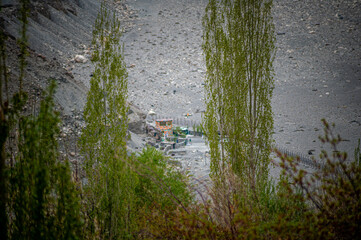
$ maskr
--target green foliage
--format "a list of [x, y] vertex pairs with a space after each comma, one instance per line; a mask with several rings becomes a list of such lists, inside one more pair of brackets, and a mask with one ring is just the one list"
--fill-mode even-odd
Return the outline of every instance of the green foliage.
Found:
[[[341, 138], [333, 134], [333, 128], [324, 120], [325, 130], [325, 135], [320, 139], [324, 142], [331, 145], [333, 151], [330, 158], [326, 152], [321, 153], [320, 162], [315, 160], [316, 171], [308, 172], [298, 165], [300, 159], [292, 159], [278, 152], [281, 159], [280, 167], [284, 170], [276, 188], [272, 182], [258, 189], [255, 195], [247, 191], [247, 184], [229, 168], [225, 169], [223, 185], [218, 185], [217, 189], [208, 190], [207, 194], [210, 198], [210, 202], [206, 200], [206, 196], [202, 197], [203, 201], [189, 205], [185, 208], [172, 209], [168, 208], [159, 209], [151, 208], [152, 214], [148, 215], [149, 223], [148, 230], [153, 238], [180, 239], [358, 239], [360, 235], [360, 229], [361, 203], [360, 199], [361, 187], [361, 168], [358, 161], [348, 161], [346, 153], [342, 153], [337, 150], [337, 146]], [[355, 151], [355, 160], [359, 158], [359, 144]]]
[[207, 211], [213, 212], [219, 224], [224, 228], [220, 231], [225, 234], [216, 238], [247, 238], [266, 237], [269, 232], [267, 227], [275, 218], [283, 208], [276, 190], [268, 177], [268, 168], [270, 159], [271, 137], [273, 126], [271, 99], [274, 82], [273, 78], [274, 38], [274, 28], [271, 11], [272, 0], [258, 1], [234, 0], [210, 0], [206, 8], [206, 12], [203, 21], [203, 48], [207, 70], [205, 90], [207, 107], [203, 121], [203, 126], [210, 147], [211, 161], [211, 176], [214, 183], [215, 193], [211, 194], [212, 204]]
[[136, 238], [136, 234], [143, 228], [144, 217], [140, 212], [147, 212], [148, 207], [156, 205], [161, 208], [178, 205], [182, 202], [189, 202], [191, 198], [182, 175], [168, 167], [164, 156], [154, 149], [145, 149], [139, 157], [128, 156], [126, 151], [127, 115], [128, 110], [127, 99], [127, 75], [124, 60], [122, 56], [122, 50], [119, 46], [120, 31], [119, 22], [114, 14], [113, 17], [103, 4], [96, 21], [93, 33], [93, 40], [94, 52], [92, 57], [95, 67], [84, 113], [84, 117], [86, 124], [80, 140], [80, 144], [85, 157], [85, 167], [87, 183], [84, 187], [84, 210], [86, 217], [86, 234], [89, 238], [114, 239]]
[[26, 62], [26, 56], [28, 55], [27, 44], [27, 35], [28, 17], [30, 9], [29, 7], [30, 1], [28, 0], [21, 0], [20, 3], [21, 4], [20, 11], [20, 20], [22, 24], [21, 27], [20, 32], [20, 36], [21, 36], [18, 40], [18, 44], [20, 48], [19, 65], [19, 69], [20, 73], [19, 78], [19, 92], [22, 92], [22, 84], [25, 72]]
[[203, 22], [204, 35], [203, 46], [207, 70], [206, 83], [206, 99], [207, 107], [203, 123], [205, 132], [207, 136], [211, 151], [211, 174], [216, 178], [221, 175], [226, 165], [230, 164], [235, 172], [241, 176], [253, 189], [256, 185], [261, 185], [266, 181], [268, 168], [271, 138], [273, 123], [271, 104], [272, 89], [274, 84], [272, 67], [274, 55], [274, 29], [271, 11], [272, 1], [246, 0], [225, 0], [221, 1], [211, 0], [207, 6]]
[[[127, 99], [127, 74], [123, 57], [122, 56], [122, 49], [119, 45], [119, 39], [121, 35], [121, 30], [119, 27], [119, 22], [114, 14], [112, 17], [103, 3], [96, 20], [93, 35], [93, 44], [94, 50], [92, 60], [95, 65], [95, 69], [90, 82], [90, 88], [87, 98], [87, 103], [84, 110], [84, 118], [87, 125], [83, 132], [81, 144], [89, 161], [94, 161], [102, 153], [95, 150], [101, 147], [107, 147], [109, 151], [121, 151], [125, 153], [125, 137], [128, 123], [127, 114], [128, 110]], [[103, 141], [103, 146], [98, 145]]]
[[202, 125], [196, 125], [196, 132], [199, 133], [203, 133], [203, 129]]
[[[7, 229], [8, 225], [8, 220], [7, 215], [6, 204], [8, 200], [7, 197], [7, 187], [6, 187], [8, 179], [6, 171], [6, 156], [5, 145], [9, 135], [9, 123], [7, 117], [8, 107], [3, 101], [3, 88], [5, 88], [5, 92], [8, 92], [8, 88], [7, 86], [8, 82], [8, 78], [6, 60], [6, 46], [5, 42], [6, 40], [6, 36], [3, 30], [2, 25], [0, 28], [0, 238], [6, 240], [8, 239]], [[9, 99], [8, 94], [7, 95], [7, 99]], [[0, 5], [2, 1], [0, 0]]]
[[79, 210], [81, 209], [80, 202], [79, 193], [71, 179], [71, 170], [68, 162], [65, 162], [65, 164], [58, 163], [57, 170], [58, 177], [56, 184], [56, 191], [58, 195], [57, 204], [57, 212], [55, 221], [56, 223], [56, 234], [52, 239], [81, 239], [83, 238], [81, 230], [83, 226], [83, 220]]
[[167, 158], [159, 151], [152, 147], [146, 147], [137, 158], [136, 165], [133, 166], [139, 177], [138, 185], [136, 187], [136, 193], [138, 197], [142, 201], [142, 205], [149, 206], [156, 203], [159, 206], [163, 208], [165, 207], [176, 206], [180, 203], [187, 205], [191, 202], [192, 197], [188, 189], [188, 185], [185, 176], [169, 165], [167, 165]]
[[225, 179], [222, 184], [217, 189], [209, 190], [207, 194], [211, 200], [207, 200], [207, 196], [202, 196], [202, 201], [189, 205], [185, 208], [176, 208], [178, 209], [165, 208], [161, 210], [157, 209], [151, 209], [152, 213], [149, 217], [150, 218], [148, 230], [154, 238], [177, 239], [242, 239], [246, 238], [253, 239], [263, 239], [267, 237], [270, 231], [268, 225], [270, 222], [264, 211], [270, 210], [265, 206], [260, 207], [260, 204], [255, 204], [248, 192], [244, 190], [244, 185], [240, 178], [229, 169], [224, 172]]
[[[20, 111], [24, 105], [26, 100], [26, 94], [22, 90], [22, 82], [24, 75], [24, 71], [26, 64], [25, 58], [27, 54], [27, 40], [26, 36], [28, 8], [28, 0], [20, 0], [20, 10], [22, 27], [20, 31], [21, 38], [18, 42], [20, 47], [19, 67], [20, 71], [19, 84], [19, 92], [10, 98], [8, 86], [8, 70], [6, 62], [6, 37], [3, 26], [0, 27], [0, 139], [0, 146], [1, 150], [0, 157], [0, 228], [0, 239], [8, 239], [7, 231], [8, 223], [6, 208], [7, 196], [7, 187], [8, 179], [6, 167], [6, 158], [7, 158], [5, 150], [6, 143], [10, 134], [11, 129], [17, 121], [16, 120], [19, 116]], [[2, 96], [5, 91], [6, 98]]]
[[[51, 81], [48, 89], [43, 95], [38, 115], [23, 116], [21, 112], [27, 101], [27, 94], [22, 91], [22, 84], [25, 74], [27, 50], [27, 18], [29, 11], [29, 0], [20, 0], [20, 20], [22, 25], [18, 42], [20, 50], [19, 63], [19, 91], [10, 98], [7, 85], [8, 75], [6, 63], [5, 35], [1, 27], [0, 46], [1, 57], [0, 72], [0, 96], [1, 162], [0, 172], [1, 178], [1, 207], [0, 225], [1, 239], [76, 239], [81, 238], [80, 234], [81, 224], [78, 194], [71, 179], [71, 173], [68, 163], [62, 163], [57, 160], [58, 156], [57, 139], [60, 121], [58, 115], [54, 110], [53, 98], [55, 90], [55, 82]], [[10, 153], [6, 153], [6, 147], [16, 150]], [[6, 98], [3, 98], [2, 92], [6, 92]], [[12, 141], [8, 141], [11, 135]]]
[[54, 110], [53, 96], [55, 91], [55, 82], [52, 81], [44, 98], [41, 102], [39, 113], [37, 116], [23, 116], [19, 119], [18, 128], [19, 135], [18, 144], [18, 151], [14, 165], [9, 167], [8, 171], [10, 180], [8, 187], [9, 197], [7, 207], [7, 211], [9, 219], [9, 228], [8, 233], [11, 239], [80, 239], [79, 232], [81, 225], [79, 202], [77, 197], [77, 192], [74, 185], [71, 180], [71, 173], [67, 163], [61, 163], [57, 161], [58, 155], [57, 142], [59, 118], [57, 113]]
[[[280, 165], [285, 171], [291, 181], [291, 185], [288, 189], [288, 198], [292, 200], [299, 199], [303, 202], [307, 203], [308, 207], [304, 213], [307, 219], [307, 223], [300, 221], [293, 228], [302, 233], [302, 238], [321, 239], [356, 239], [361, 234], [360, 230], [361, 206], [360, 196], [361, 192], [361, 167], [357, 158], [359, 158], [359, 145], [355, 151], [355, 161], [348, 160], [347, 153], [339, 151], [337, 146], [342, 140], [340, 136], [334, 134], [334, 126], [322, 119], [324, 126], [324, 135], [319, 139], [324, 143], [330, 145], [333, 154], [329, 155], [325, 150], [321, 153], [319, 161], [313, 160], [317, 170], [313, 172], [308, 172], [298, 167], [299, 159], [293, 160], [280, 153], [278, 153], [282, 161]], [[290, 236], [291, 232], [286, 224], [279, 226], [279, 234], [286, 236]], [[301, 196], [295, 194], [295, 189], [303, 190]]]
[[13, 225], [14, 234], [15, 238], [23, 239], [27, 236], [40, 239], [45, 237], [48, 232], [47, 220], [45, 217], [49, 202], [47, 199], [51, 192], [51, 187], [55, 182], [55, 161], [57, 157], [57, 148], [56, 137], [59, 131], [57, 125], [59, 121], [58, 117], [52, 109], [53, 107], [52, 97], [55, 87], [54, 83], [49, 87], [49, 92], [41, 104], [40, 111], [38, 116], [22, 117], [19, 122], [19, 153], [14, 167], [11, 174], [12, 197], [14, 200], [14, 213], [15, 217]]
[[87, 183], [85, 187], [85, 196], [84, 200], [88, 234], [96, 238], [109, 239], [130, 238], [136, 227], [134, 222], [136, 213], [134, 198], [134, 187], [136, 179], [126, 163], [128, 159], [126, 148], [126, 137], [128, 121], [127, 114], [128, 110], [127, 99], [127, 74], [121, 48], [119, 42], [121, 34], [120, 24], [115, 14], [108, 10], [103, 2], [100, 11], [96, 20], [93, 32], [93, 45], [94, 51], [92, 57], [95, 68], [91, 81], [84, 113], [84, 118], [86, 125], [82, 133], [80, 144], [85, 157], [85, 167]]
[[[86, 175], [82, 192], [78, 191], [72, 180], [69, 163], [59, 161], [57, 140], [60, 122], [58, 113], [54, 111], [55, 82], [51, 82], [43, 98], [37, 115], [24, 116], [20, 113], [27, 100], [21, 86], [24, 75], [20, 74], [20, 91], [11, 98], [0, 98], [0, 144], [1, 148], [0, 175], [0, 239], [9, 239], [217, 239], [357, 239], [361, 234], [361, 164], [360, 141], [355, 151], [355, 161], [348, 160], [347, 154], [338, 151], [337, 145], [343, 139], [333, 134], [333, 127], [323, 120], [325, 134], [320, 140], [332, 147], [332, 155], [322, 151], [321, 162], [315, 160], [316, 171], [307, 172], [298, 166], [299, 159], [292, 159], [278, 152], [281, 159], [280, 167], [284, 169], [277, 187], [267, 176], [270, 130], [272, 126], [271, 112], [269, 104], [273, 84], [271, 74], [273, 43], [273, 28], [270, 15], [271, 2], [253, 1], [216, 1], [210, 0], [204, 20], [205, 34], [204, 48], [207, 64], [207, 95], [208, 105], [204, 125], [212, 151], [212, 173], [214, 177], [221, 177], [222, 182], [207, 191], [206, 195], [201, 196], [201, 201], [195, 202], [186, 177], [169, 165], [169, 160], [160, 152], [153, 148], [146, 148], [138, 155], [128, 155], [126, 147], [127, 120], [127, 75], [119, 41], [120, 31], [118, 22], [103, 5], [95, 24], [93, 44], [94, 48], [93, 60], [95, 67], [84, 115], [87, 124], [80, 141], [85, 158], [84, 167]], [[0, 31], [0, 89], [7, 93], [7, 74], [4, 33]], [[27, 0], [22, 0], [22, 25], [20, 72], [24, 72], [26, 51]], [[14, 133], [16, 151], [12, 157], [5, 151], [9, 136]], [[261, 42], [265, 48], [258, 47]]]
[[176, 136], [178, 136], [182, 138], [186, 138], [186, 133], [185, 135], [184, 131], [182, 131], [181, 127], [177, 126], [174, 130], [173, 128], [173, 134]]
[[[163, 217], [167, 217], [167, 213], [176, 211], [180, 208], [187, 211], [187, 208], [193, 204], [193, 196], [188, 187], [187, 179], [184, 175], [177, 171], [171, 166], [167, 164], [167, 158], [159, 151], [152, 147], [148, 147], [143, 149], [142, 153], [134, 159], [132, 166], [133, 171], [137, 173], [138, 180], [135, 189], [135, 198], [137, 201], [137, 206], [139, 213], [138, 223], [139, 227], [139, 235], [135, 238], [156, 238], [158, 230], [164, 231], [159, 224], [164, 224], [168, 226], [175, 224], [171, 219], [167, 219], [165, 223]], [[167, 235], [159, 235], [160, 238], [167, 238]]]
[[354, 153], [355, 163], [359, 166], [361, 167], [361, 157], [360, 142], [360, 138], [358, 141], [358, 145], [355, 149]]
[[[353, 239], [360, 234], [360, 176], [361, 172], [359, 149], [355, 153], [355, 162], [347, 162], [347, 155], [338, 151], [336, 147], [341, 138], [334, 136], [328, 123], [324, 122], [325, 126], [325, 136], [321, 140], [332, 145], [333, 151], [332, 159], [323, 151], [321, 158], [324, 164], [316, 164], [319, 168], [313, 173], [308, 173], [298, 167], [295, 161], [280, 154], [282, 160], [281, 167], [289, 172], [282, 178], [276, 189], [268, 179], [268, 168], [273, 121], [270, 101], [273, 87], [273, 76], [272, 65], [274, 54], [274, 29], [271, 12], [272, 1], [220, 0], [222, 1], [210, 0], [203, 20], [204, 36], [203, 47], [207, 69], [206, 88], [206, 99], [207, 107], [203, 124], [211, 150], [211, 174], [215, 183], [215, 188], [221, 195], [211, 194], [212, 204], [203, 208], [208, 218], [215, 217], [212, 227], [218, 229], [223, 235], [208, 236], [204, 238], [250, 238]], [[229, 171], [229, 165], [238, 177], [234, 177]], [[204, 219], [196, 218], [195, 222], [204, 222]], [[192, 226], [185, 226], [186, 229], [197, 230]], [[224, 188], [233, 190], [221, 190]]]

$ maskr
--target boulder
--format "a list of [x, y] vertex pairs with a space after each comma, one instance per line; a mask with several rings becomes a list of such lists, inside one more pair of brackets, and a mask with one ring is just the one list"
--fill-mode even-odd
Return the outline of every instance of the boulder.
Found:
[[80, 63], [86, 63], [88, 60], [85, 56], [81, 55], [76, 55], [74, 59], [75, 62]]
[[146, 120], [145, 122], [146, 116], [140, 109], [133, 105], [131, 105], [128, 113], [128, 117], [129, 121], [128, 126], [129, 131], [130, 131], [137, 134], [145, 134]]

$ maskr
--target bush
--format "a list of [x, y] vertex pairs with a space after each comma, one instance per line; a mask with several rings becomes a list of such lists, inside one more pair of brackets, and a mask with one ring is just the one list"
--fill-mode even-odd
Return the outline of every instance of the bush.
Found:
[[179, 127], [177, 127], [174, 129], [173, 130], [173, 134], [176, 136], [178, 136], [182, 138], [186, 138], [186, 133], [185, 135], [184, 131], [182, 131], [181, 127], [177, 126]]
[[[357, 239], [361, 234], [361, 175], [360, 154], [359, 145], [355, 151], [355, 161], [349, 160], [346, 152], [340, 152], [337, 145], [343, 140], [340, 136], [334, 134], [334, 126], [323, 120], [324, 128], [324, 136], [319, 138], [322, 142], [331, 146], [332, 152], [330, 156], [325, 150], [320, 154], [320, 161], [313, 160], [314, 165], [317, 169], [313, 172], [307, 172], [299, 167], [299, 159], [292, 159], [278, 152], [278, 155], [282, 161], [280, 166], [284, 169], [286, 175], [291, 181], [288, 187], [288, 198], [291, 200], [299, 199], [307, 205], [307, 209], [304, 213], [307, 222], [299, 221], [295, 229], [302, 234], [302, 238], [323, 239]], [[282, 236], [292, 236], [292, 230], [288, 229], [289, 223], [278, 227], [278, 233]], [[302, 195], [296, 194], [297, 189], [302, 190]]]
[[186, 177], [179, 172], [175, 170], [172, 166], [167, 164], [167, 158], [159, 151], [153, 147], [148, 147], [143, 149], [141, 154], [136, 159], [133, 169], [138, 173], [139, 179], [139, 183], [136, 187], [136, 195], [142, 200], [142, 204], [149, 206], [155, 203], [161, 207], [178, 205], [179, 203], [188, 204], [191, 202], [192, 197], [189, 191]]
[[321, 137], [321, 141], [332, 145], [333, 151], [332, 158], [324, 151], [319, 161], [313, 160], [317, 171], [307, 172], [299, 167], [299, 159], [293, 159], [277, 151], [281, 160], [280, 167], [284, 170], [276, 187], [272, 181], [267, 182], [254, 192], [247, 188], [246, 184], [229, 168], [225, 171], [223, 180], [217, 183], [213, 182], [213, 187], [209, 188], [206, 193], [201, 196], [202, 201], [176, 208], [165, 207], [160, 209], [157, 205], [151, 205], [147, 217], [148, 222], [147, 237], [171, 239], [357, 239], [360, 233], [361, 200], [360, 202], [361, 183], [360, 146], [355, 149], [355, 161], [348, 161], [346, 153], [342, 153], [337, 150], [337, 144], [341, 141], [341, 137], [333, 135], [333, 130], [325, 120], [325, 136]]
[[68, 163], [59, 162], [58, 157], [57, 138], [59, 131], [59, 119], [58, 115], [54, 110], [53, 96], [55, 91], [55, 83], [53, 80], [41, 104], [38, 116], [21, 116], [15, 125], [19, 134], [15, 143], [18, 149], [13, 165], [8, 166], [9, 177], [7, 211], [9, 221], [8, 235], [10, 239], [76, 239], [81, 238], [80, 231], [82, 225], [78, 193], [71, 179], [71, 172]]

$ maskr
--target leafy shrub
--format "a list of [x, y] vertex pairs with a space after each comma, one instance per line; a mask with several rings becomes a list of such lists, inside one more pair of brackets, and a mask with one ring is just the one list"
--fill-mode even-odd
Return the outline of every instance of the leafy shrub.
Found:
[[281, 160], [280, 167], [284, 170], [281, 175], [279, 183], [275, 186], [271, 180], [266, 183], [254, 193], [247, 186], [229, 167], [225, 172], [223, 180], [218, 183], [214, 182], [212, 187], [207, 189], [206, 193], [201, 196], [202, 200], [183, 207], [173, 208], [158, 208], [158, 206], [149, 206], [147, 236], [154, 238], [177, 239], [357, 239], [360, 233], [361, 200], [360, 202], [361, 182], [360, 147], [358, 146], [355, 151], [355, 161], [347, 160], [347, 153], [342, 153], [337, 150], [337, 144], [341, 141], [341, 137], [333, 135], [333, 130], [325, 120], [325, 136], [321, 137], [321, 141], [330, 144], [333, 149], [332, 158], [324, 151], [321, 155], [320, 161], [313, 160], [317, 171], [307, 172], [299, 166], [299, 159], [293, 159], [277, 151]]
[[54, 110], [53, 96], [55, 91], [55, 82], [52, 81], [44, 98], [41, 102], [40, 110], [38, 115], [23, 116], [19, 118], [17, 124], [18, 138], [16, 143], [18, 148], [13, 165], [8, 166], [9, 180], [8, 191], [7, 212], [9, 221], [8, 230], [8, 235], [10, 239], [76, 239], [81, 238], [80, 229], [82, 225], [78, 195], [77, 191], [74, 184], [71, 180], [71, 172], [68, 163], [63, 163], [58, 161], [57, 137], [59, 132], [59, 119], [58, 115]]
[[186, 134], [182, 131], [181, 127], [177, 126], [179, 127], [177, 127], [174, 129], [173, 130], [173, 134], [182, 138], [186, 138]]
[[[299, 221], [297, 225], [292, 228], [301, 234], [302, 238], [323, 239], [357, 239], [361, 234], [361, 175], [360, 154], [359, 145], [355, 151], [355, 161], [349, 160], [346, 152], [340, 152], [337, 145], [343, 140], [340, 136], [334, 134], [334, 124], [330, 125], [326, 120], [322, 120], [324, 127], [324, 135], [319, 139], [324, 143], [330, 145], [332, 152], [331, 156], [324, 150], [320, 156], [320, 161], [313, 160], [314, 165], [317, 169], [313, 172], [307, 172], [299, 167], [299, 159], [292, 159], [278, 152], [278, 154], [282, 161], [280, 165], [284, 170], [290, 181], [288, 188], [288, 198], [292, 200], [299, 199], [307, 204], [307, 209], [304, 213], [307, 220], [306, 222]], [[292, 229], [288, 228], [291, 224], [285, 223], [278, 227], [278, 233], [282, 236], [292, 236]], [[302, 190], [302, 195], [296, 194], [296, 189]]]
[[[139, 182], [136, 188], [136, 195], [142, 200], [142, 204], [148, 206], [155, 203], [162, 207], [174, 205], [175, 202], [181, 202], [184, 204], [189, 204], [192, 197], [188, 189], [186, 179], [184, 175], [177, 171], [170, 165], [167, 164], [167, 159], [164, 154], [153, 147], [148, 147], [143, 149], [141, 154], [137, 157], [133, 168], [138, 174], [139, 178]], [[177, 206], [180, 203], [176, 203]]]

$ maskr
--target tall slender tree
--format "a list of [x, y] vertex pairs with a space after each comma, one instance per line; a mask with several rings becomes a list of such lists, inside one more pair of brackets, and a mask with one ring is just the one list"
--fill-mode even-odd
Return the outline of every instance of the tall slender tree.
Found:
[[252, 186], [263, 180], [268, 174], [268, 168], [273, 121], [271, 105], [271, 98], [274, 85], [273, 74], [273, 62], [275, 49], [274, 44], [274, 28], [271, 11], [272, 0], [210, 0], [203, 21], [203, 49], [207, 68], [206, 83], [206, 101], [207, 107], [203, 123], [211, 149], [211, 170], [214, 177], [220, 177], [226, 165], [231, 165], [232, 169]]
[[129, 180], [131, 176], [130, 170], [125, 163], [127, 159], [126, 140], [128, 121], [127, 115], [129, 108], [127, 102], [127, 74], [124, 60], [122, 55], [123, 49], [120, 43], [121, 30], [119, 22], [115, 14], [108, 10], [103, 2], [94, 26], [92, 43], [94, 50], [92, 57], [95, 68], [91, 81], [84, 113], [85, 126], [80, 141], [80, 145], [85, 157], [85, 168], [88, 181], [86, 188], [87, 197], [85, 201], [87, 206], [88, 228], [92, 234], [96, 234], [101, 239], [115, 239], [126, 238], [131, 229], [132, 202], [131, 198], [133, 187], [129, 185], [136, 184]]
[[79, 200], [75, 186], [71, 179], [71, 171], [68, 163], [58, 162], [58, 151], [57, 138], [59, 131], [59, 126], [60, 120], [58, 114], [54, 109], [55, 105], [53, 100], [55, 91], [55, 81], [52, 81], [42, 100], [38, 115], [22, 116], [19, 120], [18, 133], [19, 131], [18, 150], [14, 166], [10, 167], [10, 181], [9, 192], [8, 213], [10, 221], [10, 227], [9, 232], [12, 239], [76, 239], [81, 238], [80, 232], [81, 224]]
[[[0, 22], [0, 239], [8, 239], [8, 234], [7, 229], [9, 222], [6, 203], [9, 201], [8, 196], [8, 170], [6, 165], [7, 155], [5, 147], [10, 134], [11, 128], [15, 124], [17, 124], [16, 119], [25, 103], [26, 99], [26, 95], [22, 90], [22, 83], [24, 76], [24, 70], [26, 66], [27, 44], [27, 39], [26, 35], [27, 29], [27, 18], [29, 11], [29, 0], [20, 0], [20, 17], [19, 19], [21, 23], [20, 37], [18, 43], [20, 48], [19, 67], [20, 76], [19, 79], [19, 92], [10, 97], [9, 98], [8, 79], [8, 74], [6, 50], [6, 41], [7, 37], [5, 33], [4, 22], [2, 19]], [[1, 5], [0, 12], [2, 9]]]
[[[6, 240], [8, 239], [7, 229], [8, 225], [7, 210], [6, 211], [7, 195], [7, 185], [6, 162], [6, 151], [5, 146], [9, 133], [9, 126], [8, 122], [6, 118], [7, 111], [7, 107], [3, 101], [3, 92], [7, 91], [7, 78], [6, 55], [6, 47], [5, 43], [6, 37], [4, 31], [4, 27], [2, 22], [0, 22], [1, 26], [0, 27], [0, 238]], [[5, 85], [5, 91], [3, 89]], [[2, 1], [0, 0], [0, 5]]]

